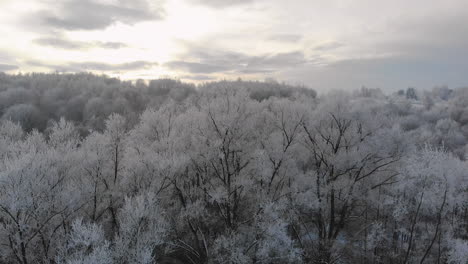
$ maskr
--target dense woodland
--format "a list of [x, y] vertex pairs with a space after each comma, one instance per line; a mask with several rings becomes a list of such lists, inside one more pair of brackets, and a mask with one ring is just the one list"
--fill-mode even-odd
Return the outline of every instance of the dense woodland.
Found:
[[468, 88], [453, 89], [438, 87], [431, 90], [408, 89], [387, 94], [377, 89], [364, 88], [318, 95], [310, 89], [271, 82], [221, 81], [196, 86], [173, 80], [162, 80], [129, 82], [90, 74], [46, 74], [14, 75], [0, 74], [0, 263], [83, 263], [189, 263], [193, 264], [242, 263], [360, 263], [364, 264], [379, 263], [465, 263], [468, 258], [468, 148]]

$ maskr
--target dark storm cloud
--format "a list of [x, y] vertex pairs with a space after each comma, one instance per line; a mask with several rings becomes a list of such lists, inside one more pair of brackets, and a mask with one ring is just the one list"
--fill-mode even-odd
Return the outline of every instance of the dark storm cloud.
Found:
[[104, 3], [97, 0], [67, 0], [59, 2], [58, 8], [55, 12], [50, 10], [38, 12], [35, 16], [39, 21], [43, 25], [54, 28], [68, 30], [90, 30], [103, 29], [116, 22], [121, 22], [127, 24], [133, 24], [139, 22], [153, 20], [161, 20], [164, 16], [164, 12], [162, 8], [163, 0], [154, 0], [151, 2], [144, 0], [119, 0], [114, 3]]
[[298, 51], [286, 53], [269, 54], [256, 56], [235, 52], [226, 51], [211, 49], [209, 50], [193, 46], [188, 53], [183, 55], [182, 57], [191, 59], [178, 60], [172, 61], [165, 64], [166, 67], [173, 69], [197, 74], [218, 73], [222, 72], [229, 73], [242, 73], [249, 74], [274, 72], [281, 69], [306, 64], [308, 61], [302, 52]]
[[5, 64], [0, 63], [0, 72], [13, 70], [18, 69], [18, 66], [15, 65]]
[[136, 61], [125, 63], [117, 64], [113, 64], [98, 62], [73, 62], [61, 64], [60, 65], [50, 64], [38, 61], [28, 61], [28, 65], [34, 66], [45, 67], [54, 70], [62, 72], [69, 72], [92, 71], [127, 71], [143, 69], [148, 69], [155, 66], [159, 64], [155, 62], [143, 61]]
[[239, 5], [246, 4], [254, 2], [254, 0], [191, 0], [191, 2], [203, 5], [209, 6], [215, 8], [222, 8], [226, 7]]
[[127, 47], [127, 45], [123, 43], [119, 42], [101, 42], [99, 41], [91, 42], [75, 41], [57, 37], [45, 37], [39, 38], [34, 40], [34, 43], [44, 46], [48, 46], [56, 48], [72, 50], [81, 50], [94, 48], [113, 49], [117, 49]]

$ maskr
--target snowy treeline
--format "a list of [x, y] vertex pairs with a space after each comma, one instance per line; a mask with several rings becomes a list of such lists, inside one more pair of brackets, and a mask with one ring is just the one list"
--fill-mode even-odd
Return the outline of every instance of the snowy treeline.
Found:
[[[468, 89], [450, 90], [442, 87], [420, 94], [410, 90], [394, 95], [385, 95], [377, 89], [363, 89], [350, 93], [338, 92], [317, 96], [313, 91], [279, 84], [235, 81], [211, 83], [198, 87], [167, 80], [133, 84], [91, 75], [41, 75], [24, 76], [0, 75], [0, 105], [3, 116], [0, 125], [0, 263], [211, 263], [465, 263], [468, 257], [468, 163], [464, 161], [468, 132]], [[29, 120], [23, 117], [26, 106], [32, 109]], [[36, 114], [44, 124], [36, 125]]]
[[[167, 99], [180, 102], [197, 92], [194, 85], [170, 79], [164, 79], [152, 80], [148, 83], [141, 80], [134, 83], [113, 78], [84, 73], [80, 74], [45, 74], [37, 73], [25, 75], [8, 75], [0, 72], [0, 118], [20, 122], [25, 130], [29, 132], [34, 128], [42, 131], [51, 125], [53, 120], [57, 121], [62, 117], [75, 123], [81, 134], [86, 134], [90, 129], [103, 131], [105, 120], [111, 113], [118, 113], [124, 116], [129, 120], [138, 120], [138, 116], [147, 108], [159, 108]], [[315, 91], [309, 89], [270, 82], [220, 82], [203, 85], [207, 87], [221, 85], [226, 86], [245, 87], [251, 91], [251, 97], [258, 100], [264, 99], [274, 95], [278, 97], [289, 97], [293, 91], [299, 91], [308, 95], [315, 96]]]

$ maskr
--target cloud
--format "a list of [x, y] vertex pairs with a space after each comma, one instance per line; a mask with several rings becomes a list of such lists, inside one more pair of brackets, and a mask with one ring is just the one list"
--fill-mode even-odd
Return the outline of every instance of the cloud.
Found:
[[210, 81], [218, 79], [212, 76], [206, 75], [184, 75], [179, 77], [182, 79], [197, 81]]
[[8, 71], [18, 69], [18, 66], [15, 65], [5, 64], [0, 63], [0, 72]]
[[353, 89], [357, 89], [363, 86], [381, 88], [387, 90], [393, 90], [404, 89], [408, 87], [415, 87], [419, 89], [431, 88], [436, 85], [447, 85], [450, 87], [459, 87], [468, 85], [465, 69], [468, 67], [468, 62], [457, 62], [456, 58], [449, 56], [447, 58], [445, 54], [435, 56], [415, 57], [405, 56], [395, 56], [368, 58], [361, 58], [347, 59], [330, 63], [321, 66], [309, 65], [299, 68], [285, 71], [280, 73], [280, 77], [289, 81], [300, 81], [317, 90], [341, 89], [346, 90]]
[[128, 47], [128, 45], [124, 43], [120, 42], [93, 42], [92, 44], [97, 47], [103, 48], [106, 49], [118, 49]]
[[282, 53], [258, 55], [248, 55], [243, 53], [219, 50], [215, 49], [205, 49], [201, 47], [193, 46], [189, 46], [189, 51], [181, 56], [182, 60], [176, 60], [168, 62], [164, 66], [174, 70], [182, 71], [197, 74], [222, 73], [237, 73], [250, 74], [271, 73], [285, 68], [292, 67], [308, 63], [308, 61], [305, 56], [301, 51]]
[[155, 62], [143, 61], [136, 61], [118, 64], [113, 64], [98, 62], [71, 62], [63, 64], [50, 64], [39, 61], [28, 61], [28, 65], [35, 66], [44, 67], [55, 70], [61, 72], [70, 72], [93, 71], [103, 71], [101, 72], [110, 71], [127, 71], [143, 69], [149, 69], [159, 64]]
[[248, 68], [255, 69], [280, 69], [284, 67], [289, 67], [307, 63], [307, 61], [302, 51], [296, 51], [294, 52], [283, 53], [273, 54], [275, 55], [258, 56], [252, 57], [247, 66]]
[[202, 5], [204, 5], [215, 8], [222, 8], [239, 5], [246, 4], [254, 2], [254, 0], [191, 0], [191, 2]]
[[292, 43], [300, 41], [302, 38], [302, 36], [298, 34], [274, 34], [269, 37], [268, 40], [288, 43], [292, 42]]
[[121, 22], [127, 24], [134, 24], [138, 22], [154, 20], [161, 20], [164, 16], [164, 11], [162, 7], [163, 0], [153, 0], [150, 2], [146, 0], [117, 0], [110, 3], [109, 1], [105, 2], [97, 0], [64, 0], [59, 2], [57, 9], [53, 11], [47, 10], [36, 13], [35, 16], [41, 24], [50, 27], [67, 30], [90, 30], [103, 29], [117, 22]]
[[219, 72], [228, 71], [232, 69], [228, 66], [226, 65], [216, 65], [204, 63], [191, 62], [181, 61], [171, 61], [167, 63], [164, 65], [170, 68], [185, 71], [192, 73], [215, 73]]
[[404, 89], [410, 86], [422, 89], [430, 88], [436, 85], [447, 85], [451, 87], [468, 86], [468, 81], [464, 69], [468, 68], [467, 56], [468, 52], [468, 33], [468, 17], [465, 9], [458, 14], [434, 13], [430, 15], [414, 16], [406, 18], [399, 17], [388, 21], [385, 27], [380, 28], [373, 32], [362, 32], [362, 35], [337, 38], [337, 42], [328, 42], [311, 48], [312, 53], [325, 57], [322, 64], [319, 59], [317, 64], [309, 62], [299, 67], [294, 67], [277, 73], [277, 77], [291, 82], [300, 81], [317, 90], [340, 89], [354, 89], [362, 86], [377, 87], [388, 90]]
[[344, 46], [344, 44], [340, 42], [328, 42], [314, 47], [313, 49], [316, 51], [327, 51], [334, 50], [340, 48]]
[[62, 38], [58, 37], [45, 37], [39, 38], [34, 40], [33, 42], [39, 45], [46, 46], [63, 49], [72, 50], [81, 50], [94, 48], [113, 49], [118, 49], [127, 47], [126, 43], [116, 42], [102, 42], [98, 41], [90, 42], [75, 41]]
[[13, 59], [11, 55], [5, 51], [0, 50], [0, 61], [4, 63], [10, 63], [12, 60]]
[[272, 73], [276, 71], [277, 70], [269, 69], [263, 69], [247, 68], [245, 69], [240, 69], [236, 71], [237, 73], [248, 74], [261, 74]]
[[71, 63], [67, 66], [72, 70], [86, 70], [109, 71], [116, 71], [127, 70], [148, 69], [159, 64], [155, 62], [141, 61], [136, 61], [132, 62], [118, 64], [111, 64], [96, 62], [89, 62]]

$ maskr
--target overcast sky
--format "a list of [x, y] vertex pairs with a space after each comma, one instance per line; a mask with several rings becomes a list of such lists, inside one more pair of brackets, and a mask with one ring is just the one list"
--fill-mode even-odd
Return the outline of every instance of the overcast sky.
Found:
[[60, 71], [69, 72], [90, 71], [128, 79], [168, 77], [197, 82], [221, 79], [258, 79], [273, 78], [295, 84], [303, 84], [319, 90], [336, 88], [349, 89], [365, 86], [394, 90], [408, 87], [429, 88], [438, 85], [447, 85], [451, 87], [468, 86], [468, 4], [467, 0], [285, 0], [20, 0], [0, 0], [0, 70], [11, 73], [39, 71], [43, 72]]

